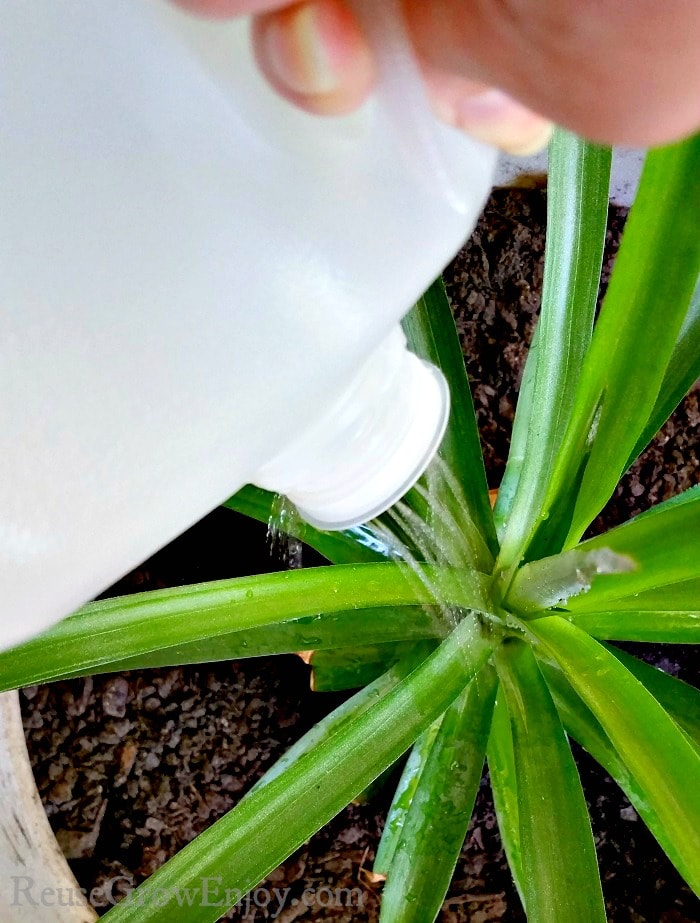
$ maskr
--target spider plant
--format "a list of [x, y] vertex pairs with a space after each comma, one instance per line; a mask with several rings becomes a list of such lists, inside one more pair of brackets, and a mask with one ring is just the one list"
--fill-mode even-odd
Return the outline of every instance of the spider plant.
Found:
[[[423, 560], [426, 583], [408, 580], [374, 524], [330, 535], [299, 523], [298, 536], [333, 562], [328, 566], [152, 592], [92, 603], [39, 638], [0, 656], [1, 688], [120, 669], [193, 663], [314, 649], [317, 681], [326, 688], [352, 684], [363, 687], [301, 739], [236, 806], [105, 916], [112, 923], [204, 923], [218, 919], [227, 907], [224, 895], [248, 891], [410, 749], [377, 853], [375, 871], [386, 877], [381, 914], [382, 923], [427, 923], [440, 911], [468, 826], [484, 762], [488, 763], [501, 836], [528, 918], [537, 923], [593, 923], [606, 917], [591, 827], [569, 740], [580, 743], [617, 782], [688, 884], [700, 893], [700, 691], [623, 652], [615, 641], [699, 643], [700, 630], [700, 487], [694, 487], [609, 532], [581, 540], [621, 478], [700, 374], [700, 136], [649, 153], [601, 312], [595, 316], [607, 215], [611, 153], [560, 130], [551, 145], [545, 275], [541, 315], [525, 368], [506, 473], [492, 515], [472, 401], [452, 317], [440, 280], [432, 286], [405, 321], [412, 348], [440, 366], [450, 382], [454, 408], [440, 455], [459, 488], [439, 497], [458, 526], [441, 536], [459, 565]], [[267, 522], [275, 498], [246, 487], [227, 506]], [[221, 879], [220, 903], [187, 900], [204, 878]], [[435, 599], [429, 585], [458, 616], [447, 634], [432, 615]], [[416, 502], [415, 515], [430, 518], [430, 506]], [[410, 552], [421, 560], [419, 542]]]

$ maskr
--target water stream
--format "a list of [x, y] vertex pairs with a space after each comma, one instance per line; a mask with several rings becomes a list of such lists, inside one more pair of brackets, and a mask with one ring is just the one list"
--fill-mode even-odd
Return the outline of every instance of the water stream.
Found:
[[303, 565], [303, 543], [293, 535], [302, 529], [302, 521], [293, 503], [284, 496], [277, 494], [274, 499], [268, 521], [267, 540], [271, 555], [275, 556], [290, 569], [300, 569]]
[[[446, 637], [468, 613], [447, 601], [442, 589], [425, 569], [425, 563], [434, 567], [448, 567], [457, 572], [470, 572], [490, 554], [475, 529], [471, 528], [468, 507], [456, 478], [443, 460], [437, 457], [431, 464], [422, 479], [404, 499], [398, 502], [380, 518], [373, 520], [365, 527], [376, 539], [376, 546], [382, 549], [389, 559], [395, 561], [421, 597], [428, 595], [432, 602], [425, 607], [439, 639]], [[268, 538], [271, 549], [291, 568], [302, 567], [302, 543], [289, 535], [289, 531], [296, 531], [304, 526], [292, 503], [285, 498], [278, 496], [272, 509], [268, 526]]]
[[475, 567], [477, 556], [467, 541], [465, 527], [469, 520], [468, 507], [458, 483], [443, 460], [436, 456], [421, 480], [405, 498], [397, 503], [379, 520], [375, 520], [372, 525], [385, 541], [391, 558], [403, 569], [406, 579], [412, 581], [418, 591], [427, 591], [432, 603], [425, 607], [440, 638], [446, 637], [466, 615], [464, 610], [450, 603], [443, 590], [426, 571], [424, 565], [449, 568], [457, 573], [469, 571]]

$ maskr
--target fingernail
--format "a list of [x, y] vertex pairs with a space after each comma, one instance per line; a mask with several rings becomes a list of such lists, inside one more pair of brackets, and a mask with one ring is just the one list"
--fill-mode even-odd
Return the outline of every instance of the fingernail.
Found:
[[481, 93], [443, 102], [438, 99], [437, 104], [440, 117], [450, 124], [478, 139], [512, 154], [525, 155], [536, 153], [548, 145], [553, 129], [552, 123], [516, 102], [499, 90], [490, 89]]
[[331, 94], [338, 90], [341, 80], [340, 75], [333, 65], [327, 33], [334, 25], [328, 18], [333, 16], [332, 8], [325, 4], [300, 4], [268, 18], [259, 37], [259, 50], [264, 56], [270, 75], [286, 88], [294, 93], [306, 96]]
[[538, 153], [546, 148], [549, 144], [553, 135], [554, 127], [553, 123], [543, 119], [540, 119], [541, 124], [531, 126], [531, 130], [517, 139], [508, 147], [503, 146], [503, 150], [515, 155], [526, 156]]

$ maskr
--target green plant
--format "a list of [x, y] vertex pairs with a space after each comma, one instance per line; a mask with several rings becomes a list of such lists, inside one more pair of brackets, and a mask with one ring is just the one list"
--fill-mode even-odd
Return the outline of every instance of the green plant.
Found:
[[[226, 907], [184, 902], [202, 878], [220, 876], [233, 893], [250, 889], [413, 746], [389, 814], [374, 868], [387, 876], [381, 920], [426, 923], [438, 914], [464, 838], [485, 758], [489, 766], [499, 825], [515, 881], [531, 921], [586, 923], [606, 919], [591, 829], [568, 737], [577, 740], [617, 781], [687, 882], [700, 893], [700, 692], [610, 645], [623, 640], [696, 643], [700, 640], [700, 485], [600, 537], [580, 539], [613, 492], [619, 479], [700, 374], [700, 136], [649, 154], [601, 314], [593, 323], [606, 223], [610, 152], [560, 131], [551, 146], [546, 267], [542, 311], [521, 387], [508, 466], [492, 517], [476, 423], [459, 344], [441, 283], [432, 286], [405, 322], [413, 349], [440, 365], [450, 381], [454, 407], [441, 455], [456, 484], [440, 482], [430, 505], [414, 492], [411, 515], [430, 522], [431, 509], [445, 509], [437, 522], [443, 555], [423, 562], [425, 582], [413, 580], [388, 555], [379, 525], [328, 535], [299, 523], [299, 537], [329, 558], [332, 566], [153, 592], [91, 604], [41, 637], [0, 656], [1, 688], [124, 668], [170, 665], [312, 649], [320, 653], [316, 668], [326, 685], [368, 684], [297, 743], [230, 812], [106, 915], [110, 922], [215, 921]], [[275, 498], [248, 487], [227, 505], [267, 522]], [[436, 594], [456, 617], [448, 633], [435, 615]], [[420, 560], [425, 545], [406, 529], [410, 552]]]

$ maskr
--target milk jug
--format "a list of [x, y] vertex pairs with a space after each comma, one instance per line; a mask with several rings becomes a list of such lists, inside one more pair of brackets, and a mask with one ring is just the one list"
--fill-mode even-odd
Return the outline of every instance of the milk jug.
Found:
[[490, 187], [494, 153], [433, 120], [392, 3], [356, 2], [380, 58], [379, 90], [370, 102], [351, 116], [327, 119], [304, 114], [276, 97], [258, 74], [249, 47], [247, 22], [203, 22], [161, 0], [82, 2], [0, 0], [0, 538], [1, 646], [15, 644], [72, 612], [248, 482], [288, 494], [308, 520], [323, 528], [341, 528], [381, 512], [415, 482], [440, 444], [450, 400], [441, 374], [408, 352], [398, 321], [468, 236]]

